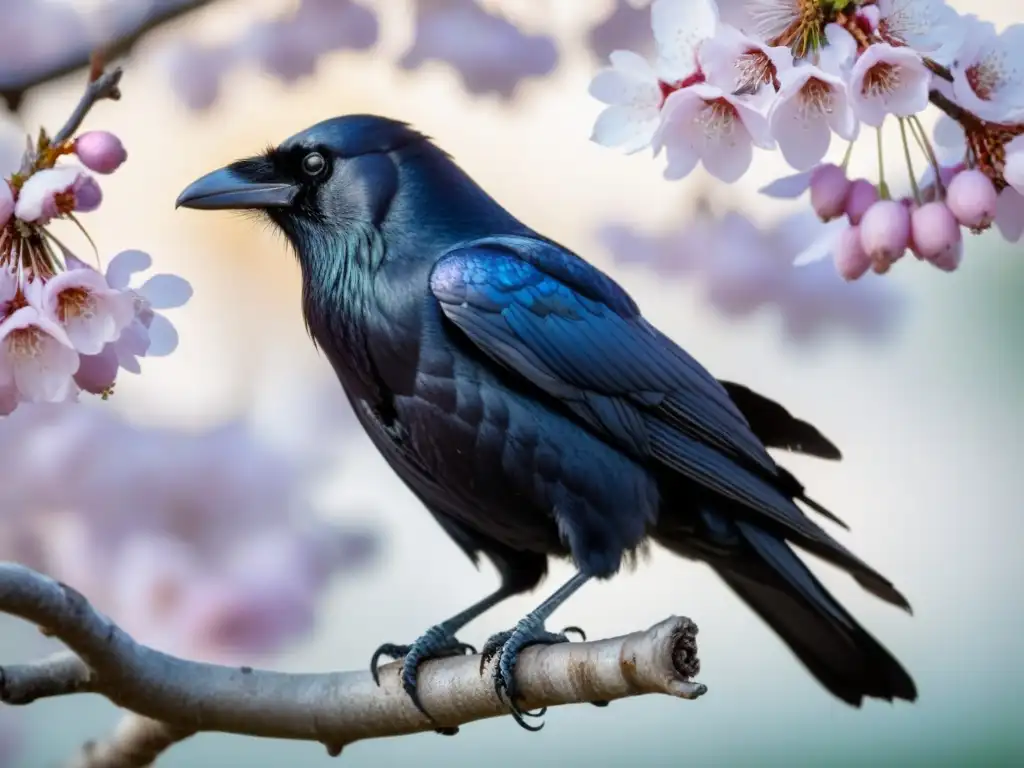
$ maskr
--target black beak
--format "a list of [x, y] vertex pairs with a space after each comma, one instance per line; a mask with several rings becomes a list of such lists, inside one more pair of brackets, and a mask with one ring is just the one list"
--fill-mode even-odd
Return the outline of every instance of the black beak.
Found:
[[263, 183], [247, 180], [229, 166], [207, 174], [189, 185], [179, 196], [175, 206], [203, 210], [246, 209], [258, 209], [286, 207], [292, 204], [299, 190], [298, 185], [280, 182]]

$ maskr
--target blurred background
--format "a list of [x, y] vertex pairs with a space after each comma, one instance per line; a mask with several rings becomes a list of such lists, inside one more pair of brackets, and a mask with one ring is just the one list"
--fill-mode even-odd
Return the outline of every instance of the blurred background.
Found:
[[[195, 289], [191, 302], [170, 314], [181, 339], [173, 356], [142, 360], [142, 376], [122, 376], [110, 401], [89, 400], [79, 418], [46, 413], [0, 422], [4, 461], [61, 462], [74, 494], [41, 511], [15, 499], [19, 479], [3, 471], [1, 554], [68, 577], [142, 640], [196, 658], [248, 657], [283, 670], [362, 669], [380, 642], [404, 642], [493, 589], [496, 575], [473, 567], [391, 472], [350, 418], [340, 389], [304, 334], [298, 268], [281, 237], [241, 216], [174, 211], [174, 198], [195, 177], [339, 113], [372, 112], [406, 120], [431, 136], [510, 211], [605, 269], [629, 290], [652, 320], [720, 377], [745, 382], [818, 425], [845, 453], [840, 465], [784, 456], [780, 460], [853, 529], [838, 538], [899, 586], [915, 606], [912, 619], [878, 602], [823, 565], [813, 567], [853, 613], [907, 665], [921, 690], [916, 705], [870, 703], [855, 711], [827, 696], [766, 628], [706, 568], [657, 552], [634, 572], [590, 585], [557, 614], [556, 624], [581, 624], [593, 638], [623, 634], [679, 612], [699, 623], [704, 698], [694, 703], [655, 697], [552, 710], [543, 733], [527, 734], [506, 718], [466, 726], [455, 739], [430, 734], [353, 744], [340, 758], [346, 766], [699, 765], [746, 766], [1020, 765], [1024, 759], [1021, 566], [1024, 439], [1024, 252], [991, 234], [970, 239], [962, 269], [949, 275], [907, 258], [888, 275], [846, 285], [827, 262], [795, 274], [786, 261], [792, 233], [774, 228], [808, 204], [767, 200], [756, 189], [789, 171], [778, 154], [760, 153], [748, 178], [728, 188], [695, 174], [684, 183], [667, 183], [649, 156], [622, 156], [587, 140], [599, 107], [586, 86], [611, 49], [649, 47], [649, 13], [621, 0], [306, 0], [221, 0], [205, 3], [139, 0], [5, 0], [0, 11], [0, 92], [14, 110], [1, 118], [9, 156], [26, 132], [60, 125], [80, 94], [84, 73], [40, 78], [97, 40], [128, 33], [155, 13], [173, 17], [140, 40], [127, 59], [122, 102], [100, 104], [86, 126], [117, 132], [129, 150], [129, 164], [104, 182], [105, 204], [87, 223], [104, 260], [129, 247], [150, 251], [156, 269], [183, 275]], [[97, 697], [47, 701], [0, 715], [0, 764], [27, 767], [57, 765], [85, 741], [109, 733], [119, 713]], [[160, 766], [315, 766], [333, 764], [321, 746], [203, 734], [168, 751]], [[474, 644], [513, 624], [570, 571], [558, 563], [540, 592], [510, 600], [467, 628], [461, 638]], [[0, 619], [0, 659], [22, 662], [53, 649], [24, 623]], [[1003, 25], [1021, 20], [1019, 7], [995, 0], [952, 3]], [[303, 554], [327, 526], [335, 537], [314, 568]], [[262, 547], [286, 519], [294, 548]], [[121, 445], [122, 453], [79, 468], [100, 444]], [[855, 150], [853, 168], [867, 174], [875, 156]], [[214, 582], [223, 602], [209, 606]]]

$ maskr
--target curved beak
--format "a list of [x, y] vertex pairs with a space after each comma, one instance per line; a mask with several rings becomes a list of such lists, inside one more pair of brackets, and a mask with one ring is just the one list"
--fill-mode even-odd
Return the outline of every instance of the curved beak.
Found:
[[292, 204], [299, 190], [298, 185], [281, 182], [255, 182], [245, 178], [230, 166], [210, 173], [200, 178], [187, 187], [177, 198], [176, 207], [184, 207], [201, 210], [260, 209], [286, 207]]

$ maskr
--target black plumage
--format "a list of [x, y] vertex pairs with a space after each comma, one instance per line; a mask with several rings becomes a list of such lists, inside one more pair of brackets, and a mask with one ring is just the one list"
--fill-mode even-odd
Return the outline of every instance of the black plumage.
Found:
[[776, 403], [739, 384], [718, 381], [681, 348], [645, 320], [629, 295], [609, 277], [567, 249], [526, 227], [489, 196], [431, 141], [402, 123], [366, 114], [327, 120], [289, 139], [276, 149], [208, 175], [185, 190], [178, 202], [191, 208], [262, 208], [295, 246], [303, 276], [303, 310], [309, 331], [334, 368], [364, 429], [392, 467], [468, 557], [493, 560], [503, 580], [498, 591], [406, 646], [384, 645], [379, 653], [405, 657], [404, 681], [415, 700], [416, 667], [426, 658], [468, 650], [454, 634], [497, 601], [536, 586], [546, 574], [548, 557], [570, 557], [580, 573], [514, 630], [491, 639], [484, 656], [497, 656], [495, 684], [513, 700], [515, 654], [528, 643], [564, 641], [542, 625], [553, 609], [588, 579], [611, 577], [631, 553], [652, 540], [683, 556], [706, 562], [768, 623], [823, 685], [842, 700], [858, 706], [864, 697], [915, 700], [915, 685], [901, 665], [838, 604], [794, 553], [791, 544], [845, 569], [869, 592], [903, 609], [910, 606], [896, 588], [805, 515], [798, 503], [831, 517], [765, 449], [779, 448], [837, 460], [841, 454], [820, 432]]

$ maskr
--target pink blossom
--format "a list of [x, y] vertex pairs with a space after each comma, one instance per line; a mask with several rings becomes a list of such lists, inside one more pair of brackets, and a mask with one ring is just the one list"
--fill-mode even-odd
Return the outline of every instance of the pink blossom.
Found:
[[730, 92], [738, 92], [754, 94], [761, 93], [768, 97], [778, 90], [780, 78], [793, 68], [793, 58], [791, 50], [784, 46], [770, 46], [729, 25], [719, 24], [715, 34], [702, 42], [697, 55], [700, 67], [708, 82]]
[[129, 293], [111, 289], [102, 275], [89, 267], [67, 270], [48, 280], [42, 291], [41, 308], [62, 325], [75, 349], [86, 355], [98, 355], [103, 349], [105, 344], [115, 341], [135, 316], [134, 298]]
[[442, 61], [454, 67], [468, 91], [475, 94], [492, 92], [510, 99], [521, 80], [548, 75], [558, 63], [558, 49], [550, 36], [529, 34], [521, 30], [508, 20], [483, 8], [474, 0], [428, 0], [417, 4], [416, 36], [412, 46], [398, 61], [403, 69], [416, 69], [429, 61]]
[[15, 275], [7, 267], [0, 267], [0, 320], [3, 320], [7, 315], [10, 309], [10, 302], [17, 295], [18, 289], [18, 283]]
[[689, 174], [700, 161], [711, 175], [726, 183], [736, 182], [748, 169], [753, 157], [753, 146], [768, 149], [775, 147], [766, 118], [742, 100], [711, 85], [701, 84], [684, 88], [671, 94], [664, 104], [662, 122], [653, 139], [656, 155], [665, 147], [668, 161], [664, 175], [668, 179], [679, 179]]
[[13, 380], [23, 400], [34, 402], [57, 402], [65, 400], [73, 391], [72, 377], [79, 367], [79, 357], [65, 331], [57, 322], [32, 305], [20, 307], [0, 323], [0, 387], [9, 386]]
[[703, 42], [714, 35], [717, 23], [717, 12], [711, 0], [656, 0], [651, 9], [651, 21], [658, 52], [655, 65], [648, 63], [643, 57], [629, 51], [616, 51], [611, 54], [611, 67], [597, 72], [588, 89], [594, 98], [608, 106], [599, 114], [590, 139], [604, 146], [621, 147], [628, 153], [641, 150], [652, 144], [662, 120], [662, 108], [667, 106], [666, 95], [704, 79], [699, 72], [698, 51]]
[[785, 159], [797, 170], [806, 170], [820, 162], [828, 150], [833, 132], [847, 140], [854, 140], [858, 131], [858, 124], [847, 93], [845, 80], [814, 66], [805, 64], [785, 71], [780, 75], [782, 87], [770, 109], [768, 117], [772, 133]]
[[26, 180], [20, 191], [14, 214], [23, 221], [44, 225], [54, 218], [75, 212], [90, 212], [98, 207], [102, 199], [102, 193], [94, 178], [80, 168], [72, 165], [62, 165], [36, 172]]
[[[828, 257], [833, 254], [842, 232], [850, 228], [842, 219], [825, 225], [809, 212], [786, 218], [773, 228], [760, 228], [738, 212], [719, 217], [703, 213], [686, 226], [653, 237], [619, 225], [603, 228], [599, 236], [613, 251], [617, 263], [646, 267], [667, 278], [685, 277], [699, 286], [711, 307], [724, 316], [733, 318], [746, 316], [760, 309], [780, 315], [789, 341], [800, 344], [810, 342], [832, 328], [840, 328], [867, 337], [881, 335], [894, 324], [900, 304], [898, 296], [887, 282], [872, 275], [851, 285], [842, 279]], [[637, 253], [643, 254], [643, 261], [637, 261]], [[794, 266], [800, 259], [806, 266]]]
[[851, 183], [843, 169], [833, 164], [825, 164], [816, 167], [812, 175], [810, 184], [811, 204], [818, 216], [824, 221], [829, 221], [843, 215], [845, 211], [845, 205]]
[[188, 108], [198, 111], [207, 109], [213, 105], [219, 95], [221, 82], [232, 64], [233, 49], [226, 46], [201, 46], [191, 42], [185, 42], [169, 51], [164, 58], [164, 64], [168, 71], [172, 89]]
[[946, 202], [953, 214], [961, 225], [974, 229], [988, 228], [996, 216], [998, 201], [996, 190], [991, 180], [980, 170], [968, 169], [954, 175], [948, 184]]
[[935, 201], [926, 203], [911, 213], [911, 248], [917, 256], [934, 264], [949, 264], [955, 259], [958, 263], [960, 259], [952, 254], [962, 249], [962, 237], [959, 223], [951, 210], [944, 202]]
[[901, 202], [890, 200], [879, 200], [864, 213], [860, 223], [861, 241], [863, 248], [872, 260], [876, 272], [884, 272], [896, 261], [903, 256], [910, 243], [910, 214], [906, 205]]
[[994, 25], [971, 16], [960, 20], [965, 30], [965, 40], [952, 65], [954, 97], [961, 106], [983, 119], [998, 122], [1011, 122], [1019, 115], [1024, 114], [1024, 24], [1011, 25], [1000, 34], [996, 34]]
[[908, 116], [924, 111], [928, 105], [931, 74], [922, 61], [920, 55], [907, 48], [897, 48], [881, 42], [869, 46], [856, 61], [850, 74], [850, 92], [854, 110], [860, 120], [873, 127], [879, 127], [887, 115]]
[[75, 140], [74, 145], [75, 153], [85, 167], [97, 173], [110, 174], [116, 171], [127, 159], [127, 153], [120, 139], [115, 135], [106, 131], [91, 131], [79, 135]]
[[7, 181], [0, 177], [0, 232], [8, 224], [15, 210], [15, 202], [13, 194]]
[[859, 16], [871, 15], [878, 18], [875, 27], [880, 29], [885, 39], [902, 44], [942, 64], [952, 63], [963, 42], [963, 22], [958, 13], [943, 0], [879, 0], [878, 4], [861, 8], [858, 12]]

